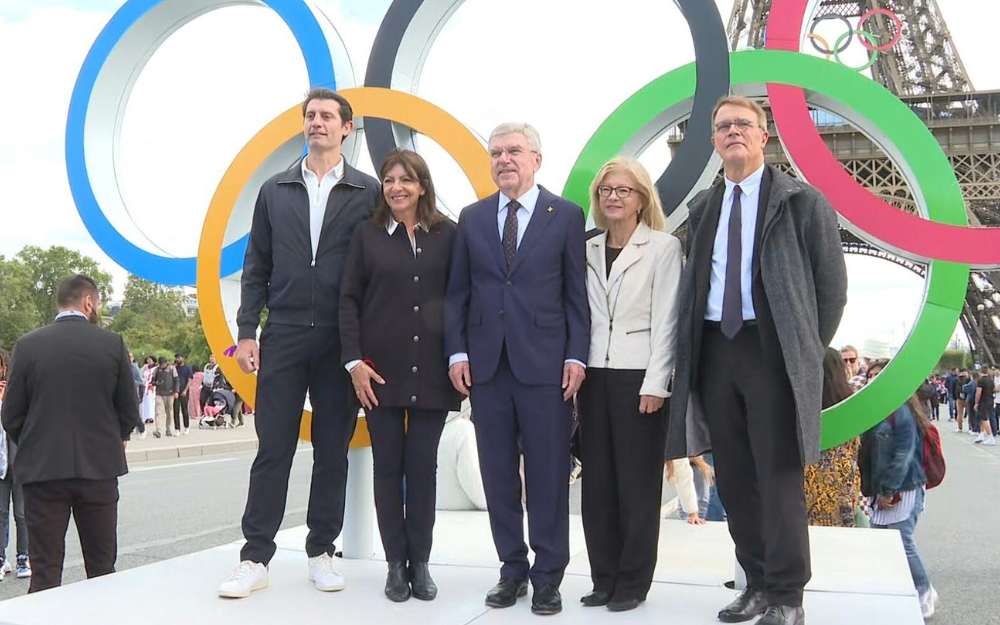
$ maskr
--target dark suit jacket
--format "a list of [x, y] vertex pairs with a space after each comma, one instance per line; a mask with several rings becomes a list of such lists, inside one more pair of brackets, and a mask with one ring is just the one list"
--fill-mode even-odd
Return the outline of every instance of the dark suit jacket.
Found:
[[241, 302], [237, 317], [239, 339], [256, 338], [261, 310], [267, 306], [269, 323], [303, 326], [337, 326], [339, 318], [339, 293], [345, 258], [354, 228], [370, 216], [381, 192], [381, 185], [377, 180], [345, 163], [343, 177], [330, 191], [316, 254], [313, 259], [310, 231], [309, 198], [299, 159], [291, 168], [272, 177], [262, 185], [254, 210], [241, 281]]
[[590, 315], [586, 289], [585, 233], [583, 212], [580, 207], [541, 187], [537, 202], [508, 275], [497, 222], [500, 194], [494, 194], [464, 209], [460, 216], [449, 278], [445, 312], [445, 351], [448, 356], [462, 352], [468, 353], [473, 384], [489, 381], [494, 375], [504, 345], [514, 375], [522, 384], [537, 385], [561, 384], [564, 359], [571, 358], [587, 363], [590, 340]]
[[138, 408], [127, 349], [121, 336], [100, 328], [79, 317], [66, 317], [22, 337], [15, 346], [2, 411], [2, 426], [19, 447], [14, 467], [16, 482], [25, 483], [62, 479], [110, 479], [127, 473], [123, 443], [138, 420]]
[[345, 265], [340, 300], [340, 331], [343, 363], [368, 358], [387, 383], [373, 385], [380, 406], [436, 410], [457, 410], [462, 400], [449, 382], [447, 358], [444, 354], [444, 298], [456, 226], [449, 220], [436, 223], [428, 233], [419, 227], [415, 229], [416, 251], [415, 256], [403, 224], [397, 225], [391, 237], [384, 226], [368, 220], [356, 227]]

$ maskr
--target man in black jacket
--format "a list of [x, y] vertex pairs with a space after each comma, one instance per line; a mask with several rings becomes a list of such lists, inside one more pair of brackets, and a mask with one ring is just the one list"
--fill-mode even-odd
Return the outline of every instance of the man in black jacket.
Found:
[[29, 553], [33, 571], [29, 593], [61, 585], [65, 537], [71, 512], [78, 530], [88, 578], [113, 573], [117, 552], [117, 526], [118, 476], [127, 473], [124, 447], [139, 416], [128, 351], [121, 336], [97, 327], [100, 293], [91, 278], [79, 274], [63, 281], [57, 288], [58, 315], [54, 323], [23, 336], [15, 346], [2, 409], [2, 424], [9, 437], [19, 446], [15, 466], [16, 480], [23, 485], [29, 537]]
[[[256, 202], [241, 283], [241, 304], [237, 319], [240, 337], [235, 357], [244, 372], [258, 371], [255, 424], [260, 446], [251, 470], [249, 490], [242, 526], [246, 540], [236, 572], [218, 587], [222, 597], [244, 597], [267, 585], [267, 566], [276, 549], [274, 538], [284, 516], [289, 473], [296, 447], [304, 401], [308, 392], [312, 409], [313, 470], [307, 517], [309, 531], [306, 542], [310, 579], [319, 591], [343, 590], [345, 581], [333, 566], [334, 541], [342, 530], [347, 472], [347, 453], [359, 410], [346, 371], [340, 366], [339, 293], [344, 260], [355, 225], [369, 218], [381, 191], [379, 182], [346, 164], [342, 154], [342, 141], [353, 131], [352, 110], [347, 100], [330, 89], [312, 89], [303, 103], [304, 131], [309, 154], [263, 184]], [[261, 310], [266, 305], [269, 315], [258, 346], [257, 333]]]

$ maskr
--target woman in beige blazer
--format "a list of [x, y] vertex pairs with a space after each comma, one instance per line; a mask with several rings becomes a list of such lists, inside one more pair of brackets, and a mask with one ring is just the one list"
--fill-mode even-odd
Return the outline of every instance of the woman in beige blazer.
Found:
[[591, 341], [586, 379], [578, 397], [579, 403], [583, 473], [582, 513], [594, 590], [580, 599], [585, 606], [604, 606], [613, 611], [631, 610], [644, 600], [649, 589], [656, 560], [666, 425], [664, 404], [672, 371], [676, 328], [676, 298], [683, 262], [680, 241], [663, 231], [666, 220], [648, 172], [634, 159], [618, 157], [601, 168], [591, 185], [591, 211], [597, 226], [605, 231], [587, 242], [587, 284], [591, 318]]

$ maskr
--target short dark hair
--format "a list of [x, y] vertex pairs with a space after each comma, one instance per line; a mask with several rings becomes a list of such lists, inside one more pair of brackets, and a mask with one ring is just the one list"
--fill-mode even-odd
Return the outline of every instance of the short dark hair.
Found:
[[[434, 187], [426, 161], [417, 153], [409, 150], [397, 149], [389, 153], [382, 164], [379, 171], [380, 181], [384, 179], [389, 170], [396, 165], [402, 166], [406, 173], [416, 179], [424, 189], [424, 194], [418, 198], [416, 213], [417, 222], [429, 230], [436, 224], [448, 218], [436, 208], [436, 199]], [[387, 225], [392, 213], [387, 203], [383, 191], [379, 196], [372, 218], [373, 222], [381, 226]]]
[[337, 102], [339, 106], [339, 114], [342, 124], [353, 120], [353, 111], [351, 106], [347, 99], [333, 90], [323, 87], [317, 87], [310, 90], [303, 101], [301, 108], [303, 117], [305, 116], [307, 107], [310, 101], [318, 99], [325, 100], [333, 100]]
[[82, 274], [76, 274], [62, 280], [57, 287], [56, 292], [57, 305], [62, 308], [68, 307], [81, 302], [84, 296], [89, 294], [94, 296], [95, 298], [99, 296], [99, 290], [95, 281], [91, 278]]
[[158, 363], [161, 365], [167, 364], [167, 358], [163, 356], [160, 356], [158, 360]]

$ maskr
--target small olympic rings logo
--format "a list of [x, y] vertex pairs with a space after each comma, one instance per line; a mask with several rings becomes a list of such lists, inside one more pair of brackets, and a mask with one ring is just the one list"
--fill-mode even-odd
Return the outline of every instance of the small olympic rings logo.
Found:
[[[828, 58], [832, 56], [837, 62], [846, 65], [839, 56], [848, 49], [856, 35], [861, 44], [869, 53], [868, 61], [860, 66], [850, 67], [856, 71], [863, 71], [871, 67], [877, 61], [880, 53], [890, 50], [899, 42], [903, 34], [903, 26], [900, 17], [889, 9], [883, 8], [875, 8], [867, 11], [860, 17], [856, 29], [845, 16], [834, 14], [814, 17], [807, 35], [814, 49]], [[816, 32], [817, 25], [827, 21], [840, 21], [846, 30], [837, 38], [832, 47], [824, 36]], [[864, 28], [865, 24], [876, 15], [883, 15], [894, 24], [891, 33], [876, 34]], [[888, 43], [878, 43], [883, 36], [888, 36]]]
[[[878, 84], [841, 65], [798, 52], [808, 0], [774, 0], [769, 19], [767, 49], [729, 53], [718, 6], [704, 0], [677, 0], [694, 40], [697, 61], [662, 74], [625, 100], [593, 133], [576, 160], [561, 194], [583, 206], [589, 205], [587, 186], [602, 164], [617, 153], [638, 154], [665, 129], [687, 119], [687, 134], [677, 154], [656, 184], [672, 226], [686, 219], [685, 200], [715, 177], [719, 163], [710, 146], [711, 110], [718, 97], [731, 91], [754, 96], [768, 95], [781, 140], [796, 168], [828, 197], [845, 226], [861, 237], [916, 261], [929, 263], [924, 304], [911, 335], [889, 367], [861, 392], [823, 413], [822, 446], [835, 446], [866, 430], [903, 403], [937, 361], [956, 324], [963, 305], [970, 267], [1000, 267], [1000, 228], [968, 228], [962, 193], [949, 163], [936, 140], [905, 104]], [[331, 23], [307, 0], [128, 0], [101, 32], [84, 61], [71, 100], [66, 143], [67, 169], [74, 198], [86, 226], [99, 245], [129, 272], [167, 284], [197, 284], [203, 326], [212, 351], [220, 355], [234, 342], [227, 315], [220, 279], [240, 271], [246, 233], [230, 232], [233, 210], [248, 208], [261, 183], [302, 154], [301, 117], [297, 103], [270, 122], [246, 144], [223, 175], [208, 207], [196, 258], [171, 258], [144, 251], [112, 228], [103, 210], [121, 202], [113, 181], [116, 131], [130, 87], [148, 57], [169, 33], [208, 10], [231, 4], [263, 4], [275, 11], [290, 29], [302, 51], [311, 85], [336, 88], [351, 100], [357, 116], [364, 120], [365, 135], [374, 163], [396, 147], [413, 147], [414, 132], [435, 140], [459, 164], [480, 198], [495, 192], [482, 139], [440, 107], [411, 94], [435, 35], [461, 1], [394, 0], [385, 14], [374, 43], [363, 86], [354, 86], [348, 54]], [[849, 176], [825, 146], [809, 116], [808, 103], [834, 112], [869, 135], [902, 169], [915, 196], [920, 216], [903, 213], [874, 197]], [[855, 34], [872, 55], [893, 47], [903, 31], [898, 16], [880, 8], [867, 13], [831, 46], [811, 29], [809, 39], [822, 54], [843, 53]], [[253, 403], [256, 389], [255, 378], [242, 372], [231, 358], [221, 358], [220, 365], [239, 393]], [[889, 40], [863, 27], [878, 14], [896, 24]], [[306, 411], [300, 435], [308, 439], [311, 419]], [[366, 445], [368, 435], [361, 428], [353, 444]]]

